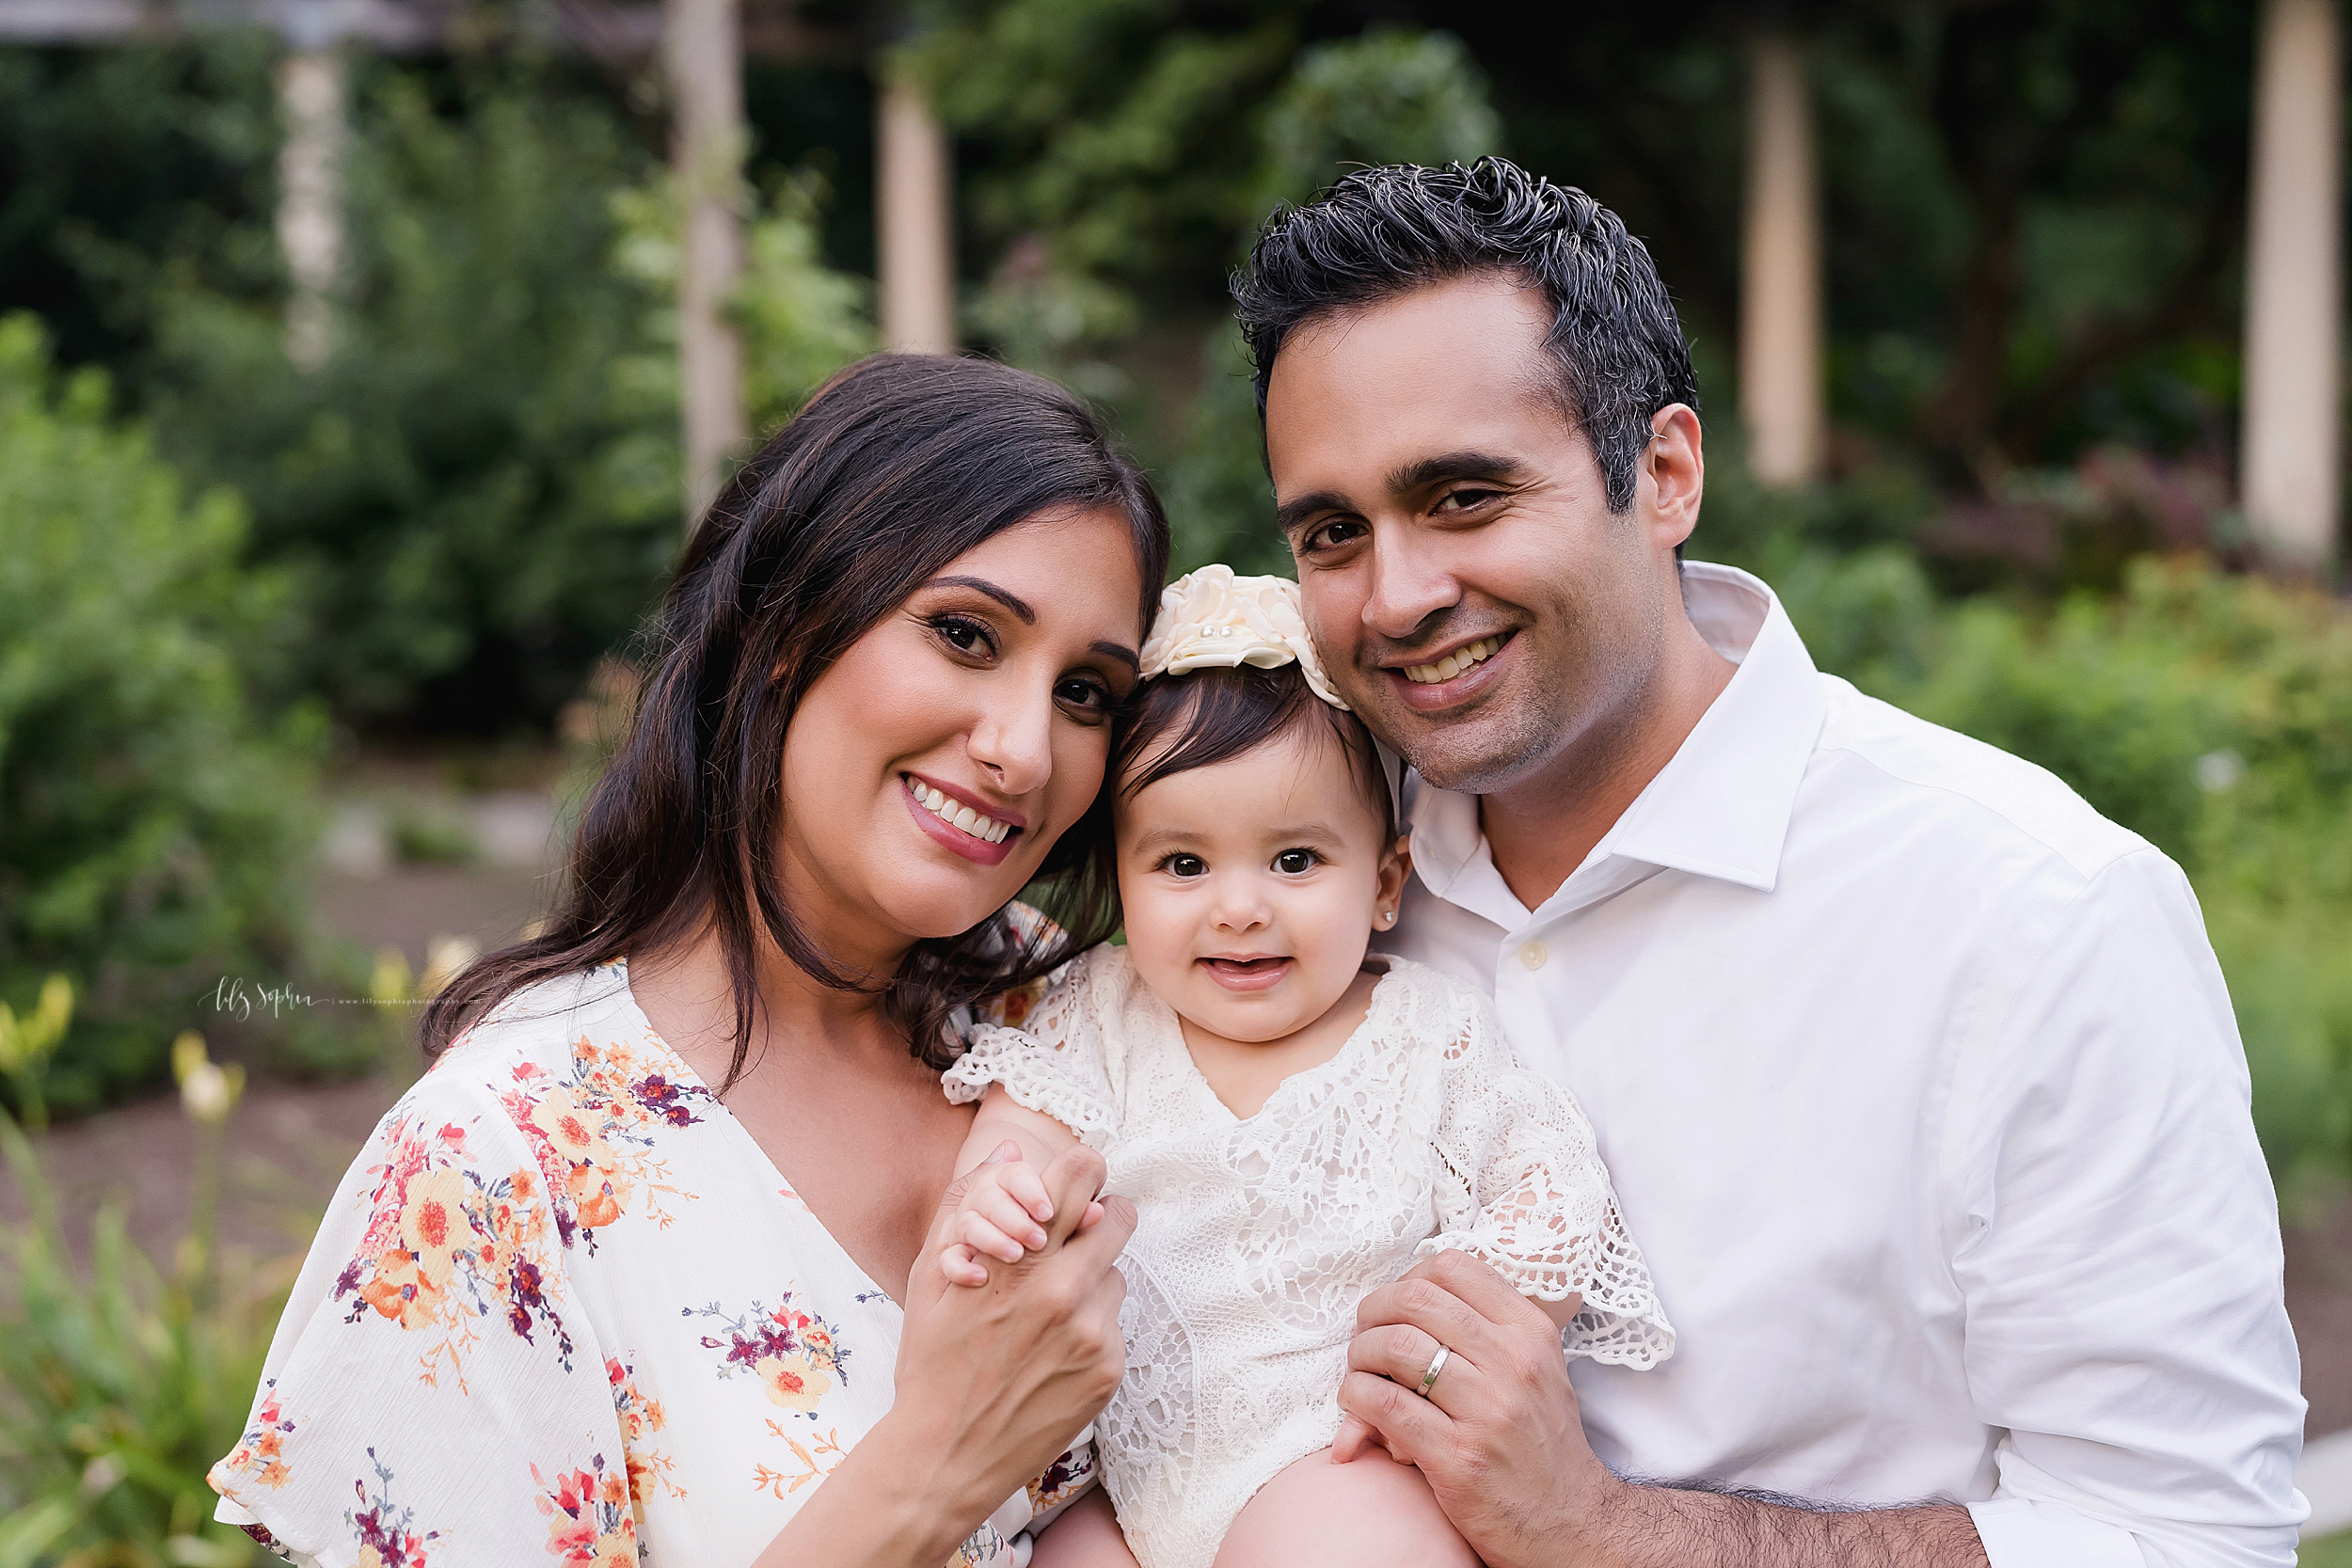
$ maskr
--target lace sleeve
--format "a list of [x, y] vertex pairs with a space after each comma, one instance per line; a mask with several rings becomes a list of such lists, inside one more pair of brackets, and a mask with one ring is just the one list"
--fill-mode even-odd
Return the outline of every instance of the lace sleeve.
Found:
[[1000, 1084], [1016, 1102], [1058, 1120], [1089, 1148], [1107, 1151], [1115, 1130], [1114, 1097], [1104, 1057], [1089, 977], [1090, 955], [1084, 955], [1051, 976], [1040, 999], [1027, 1011], [1025, 1028], [980, 1022], [972, 1030], [967, 1051], [942, 1073], [943, 1089], [951, 1102], [965, 1103], [979, 1099], [990, 1084]]
[[1624, 1223], [1588, 1117], [1564, 1087], [1513, 1062], [1484, 996], [1468, 996], [1449, 1058], [1445, 1102], [1434, 1142], [1453, 1180], [1440, 1184], [1440, 1234], [1420, 1243], [1420, 1257], [1450, 1249], [1470, 1252], [1494, 1267], [1525, 1295], [1549, 1302], [1581, 1293], [1583, 1306], [1562, 1338], [1567, 1354], [1643, 1369], [1670, 1357], [1676, 1336], [1656, 1297], [1648, 1268]]

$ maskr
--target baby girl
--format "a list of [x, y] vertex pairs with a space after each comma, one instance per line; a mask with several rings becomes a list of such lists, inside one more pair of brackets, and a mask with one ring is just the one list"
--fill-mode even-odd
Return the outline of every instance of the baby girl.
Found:
[[[944, 1080], [952, 1100], [983, 1099], [959, 1169], [999, 1153], [974, 1184], [939, 1265], [960, 1285], [986, 1284], [985, 1257], [1018, 1261], [1051, 1214], [1036, 1173], [1075, 1138], [1104, 1153], [1110, 1187], [1136, 1202], [1140, 1224], [1124, 1254], [1126, 1377], [1095, 1426], [1104, 1482], [1127, 1546], [1145, 1568], [1231, 1568], [1295, 1560], [1302, 1538], [1321, 1561], [1473, 1564], [1417, 1473], [1342, 1428], [1337, 1401], [1359, 1300], [1438, 1250], [1461, 1248], [1492, 1265], [1562, 1326], [1565, 1353], [1645, 1369], [1671, 1354], [1673, 1335], [1621, 1218], [1587, 1118], [1565, 1090], [1515, 1064], [1484, 995], [1437, 970], [1367, 952], [1372, 936], [1393, 926], [1408, 866], [1386, 773], [1369, 735], [1324, 680], [1289, 581], [1210, 566], [1171, 585], [1142, 658], [1147, 683], [1112, 757], [1117, 867], [1127, 944], [1095, 947], [1058, 972], [1020, 1029], [984, 1025]], [[1128, 1562], [1107, 1528], [1073, 1517], [1041, 1538], [1039, 1564]], [[1441, 1349], [1414, 1390], [1429, 1396], [1445, 1375]]]

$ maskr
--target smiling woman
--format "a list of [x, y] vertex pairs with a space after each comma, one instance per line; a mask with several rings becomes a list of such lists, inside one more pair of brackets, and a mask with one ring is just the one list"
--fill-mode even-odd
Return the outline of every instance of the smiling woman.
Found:
[[[243, 1441], [213, 1469], [222, 1515], [298, 1562], [451, 1568], [525, 1562], [1012, 1567], [1022, 1541], [1089, 1484], [1092, 1450], [1075, 1441], [1119, 1383], [1120, 1279], [1111, 1266], [1135, 1222], [1122, 1199], [1096, 1200], [1104, 1164], [1081, 1149], [1041, 1172], [1055, 1201], [1045, 1247], [1025, 1267], [951, 1301], [944, 1278], [910, 1266], [962, 1196], [955, 1159], [974, 1117], [938, 1090], [974, 1010], [1109, 934], [1100, 784], [1168, 548], [1158, 501], [1082, 404], [1040, 378], [977, 360], [882, 356], [843, 371], [741, 469], [712, 507], [666, 598], [642, 711], [583, 816], [563, 899], [541, 937], [484, 958], [442, 990], [422, 1029], [436, 1066], [388, 1117], [343, 1180], [293, 1294]], [[1057, 927], [1011, 902], [1028, 885], [1048, 886]]]

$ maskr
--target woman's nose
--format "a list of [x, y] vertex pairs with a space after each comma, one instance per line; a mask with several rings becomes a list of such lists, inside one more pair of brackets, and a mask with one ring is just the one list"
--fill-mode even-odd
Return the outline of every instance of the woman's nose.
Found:
[[1053, 708], [1051, 689], [1031, 693], [1014, 690], [1009, 682], [1003, 695], [984, 707], [971, 732], [969, 753], [993, 775], [1000, 789], [1017, 798], [1042, 787], [1051, 777]]

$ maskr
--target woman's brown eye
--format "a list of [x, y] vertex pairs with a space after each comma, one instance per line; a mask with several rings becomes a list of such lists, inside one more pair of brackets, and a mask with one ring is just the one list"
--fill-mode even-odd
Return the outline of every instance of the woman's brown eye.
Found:
[[974, 652], [985, 642], [986, 631], [978, 623], [958, 617], [943, 617], [933, 621], [933, 628], [940, 637], [960, 652]]

